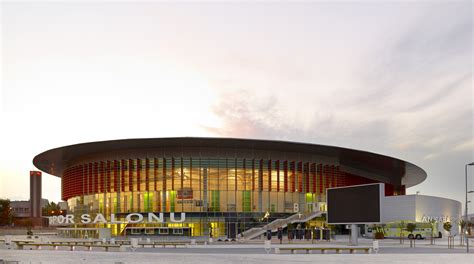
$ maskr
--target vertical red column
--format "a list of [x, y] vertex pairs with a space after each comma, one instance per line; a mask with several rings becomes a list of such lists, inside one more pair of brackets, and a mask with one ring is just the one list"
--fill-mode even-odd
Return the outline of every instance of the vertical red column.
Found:
[[[83, 167], [84, 166], [80, 165], [76, 168], [75, 174], [73, 179], [83, 179]], [[83, 189], [83, 182], [79, 180], [78, 180], [76, 185], [74, 188], [75, 194], [79, 195], [83, 195], [82, 191]]]
[[322, 164], [318, 164], [318, 169], [319, 185], [319, 193], [322, 194], [323, 194], [323, 166]]
[[65, 170], [62, 176], [61, 185], [61, 198], [64, 199], [64, 198], [69, 191], [70, 193], [70, 188], [72, 187], [68, 179], [70, 175], [73, 175], [74, 171], [74, 167]]
[[121, 160], [121, 191], [124, 192], [125, 192], [125, 172], [126, 168], [127, 164], [126, 166], [126, 162], [125, 160]]
[[141, 191], [141, 159], [137, 159], [136, 172], [137, 189], [137, 191]]
[[88, 194], [92, 194], [93, 192], [93, 165], [94, 164], [90, 163], [88, 165]]
[[252, 191], [255, 191], [255, 161], [256, 160], [252, 159]]
[[95, 161], [93, 170], [94, 174], [94, 185], [93, 187], [94, 193], [98, 193], [99, 191], [99, 184], [100, 186], [99, 182], [98, 167], [99, 167], [97, 161], [96, 163]]
[[393, 196], [394, 194], [394, 185], [390, 184], [386, 184], [383, 186], [385, 186], [384, 188], [385, 196]]
[[162, 177], [163, 175], [162, 183], [163, 189], [162, 189], [164, 193], [167, 189], [167, 183], [166, 166], [166, 158], [163, 158], [163, 164]]
[[330, 188], [331, 186], [330, 168], [330, 165], [326, 165], [325, 168], [325, 175], [326, 179], [325, 177], [327, 183], [326, 186], [326, 188]]
[[92, 192], [92, 164], [87, 162], [85, 170], [86, 169], [87, 184], [86, 188], [87, 190], [87, 194], [91, 194]]
[[85, 196], [88, 192], [88, 180], [89, 182], [88, 174], [87, 169], [88, 171], [88, 163], [84, 164], [82, 168], [83, 174], [82, 172], [83, 178], [83, 190], [82, 192]]
[[183, 163], [183, 159], [181, 156], [180, 169], [180, 186], [181, 192], [183, 192], [184, 182], [184, 174]]
[[72, 168], [65, 170], [62, 176], [61, 185], [61, 198], [63, 199], [67, 196], [65, 195], [71, 192], [71, 187], [73, 187], [70, 182], [68, 178], [72, 175], [74, 175], [75, 169], [73, 166]]
[[75, 195], [82, 195], [81, 191], [82, 189], [82, 184], [83, 184], [81, 180], [77, 180], [72, 181], [72, 179], [82, 179], [82, 165], [78, 165], [80, 166], [75, 167], [73, 171], [73, 174], [69, 176], [74, 178], [70, 179], [72, 178], [69, 178], [68, 182], [72, 183], [75, 182], [74, 186], [71, 186], [70, 190], [72, 195], [72, 191]]
[[87, 173], [86, 175], [87, 164], [82, 164], [80, 165], [81, 169], [81, 180], [82, 178], [81, 193], [83, 195], [85, 195], [87, 190]]
[[81, 191], [83, 195], [86, 195], [87, 193], [88, 183], [87, 166], [88, 168], [87, 164], [83, 164], [81, 167], [82, 173], [82, 189]]
[[79, 170], [80, 175], [83, 180], [81, 183], [81, 186], [79, 188], [80, 193], [83, 195], [85, 194], [85, 191], [87, 187], [86, 184], [86, 172], [87, 164], [81, 164]]
[[339, 187], [346, 186], [345, 179], [343, 176], [341, 169], [340, 171], [340, 166], [336, 166], [337, 182], [336, 187]]
[[259, 164], [258, 177], [258, 186], [259, 184], [258, 189], [259, 191], [263, 191], [263, 160], [261, 160], [263, 159], [259, 160]]
[[113, 163], [113, 167], [114, 173], [113, 171], [114, 177], [114, 189], [113, 187], [114, 192], [118, 192], [119, 191], [118, 188], [118, 161], [116, 160], [115, 159]]
[[91, 176], [90, 174], [91, 182], [92, 185], [90, 191], [92, 193], [98, 194], [97, 193], [101, 192], [100, 184], [101, 180], [100, 170], [99, 164], [100, 166], [100, 162], [93, 162], [95, 163], [91, 163], [92, 167], [91, 172], [90, 170]]
[[305, 172], [305, 192], [308, 193], [310, 192], [310, 166], [308, 161], [306, 164], [305, 162], [304, 174]]
[[303, 187], [303, 167], [302, 162], [298, 162], [298, 190], [301, 194], [302, 193], [304, 192]]
[[149, 171], [150, 167], [149, 160], [150, 159], [146, 158], [145, 163], [145, 187], [147, 192], [148, 192], [150, 188], [149, 187]]
[[324, 165], [323, 173], [325, 180], [326, 184], [325, 182], [325, 191], [328, 187], [329, 189], [330, 183], [330, 178], [328, 174], [329, 174], [329, 165]]
[[192, 166], [193, 162], [191, 157], [190, 159], [190, 167], [189, 172], [190, 170], [190, 175], [189, 179], [190, 183], [189, 185], [190, 185], [192, 189], [193, 184], [192, 186], [192, 180], [193, 176], [192, 171], [193, 173], [193, 164]]
[[271, 191], [272, 189], [272, 171], [271, 169], [272, 165], [271, 160], [269, 160], [267, 161], [268, 175], [268, 191]]
[[133, 161], [134, 160], [130, 159], [128, 161], [128, 175], [129, 183], [128, 190], [130, 191], [134, 191], [133, 188], [133, 184], [134, 186], [133, 181], [134, 183], [133, 174]]
[[61, 178], [61, 198], [64, 199], [66, 193], [68, 192], [69, 186], [67, 186], [68, 184], [68, 179], [67, 181], [70, 172], [69, 170], [72, 168], [66, 169], [65, 169]]
[[62, 198], [66, 197], [66, 194], [69, 193], [69, 195], [73, 193], [74, 190], [75, 192], [75, 186], [73, 185], [79, 185], [75, 182], [71, 182], [70, 178], [71, 179], [73, 176], [73, 179], [79, 179], [81, 178], [77, 177], [77, 165], [76, 167], [72, 167], [70, 171], [67, 176], [64, 173], [63, 177], [66, 176], [64, 180], [65, 181], [61, 181], [61, 190]]
[[244, 174], [242, 175], [243, 179], [242, 181], [243, 183], [243, 190], [247, 190], [247, 182], [248, 180], [247, 175], [246, 160], [244, 157], [243, 162], [243, 170]]
[[104, 162], [102, 161], [100, 161], [99, 170], [100, 182], [99, 180], [100, 192], [103, 193], [105, 192], [105, 179]]
[[288, 161], [284, 161], [283, 165], [284, 169], [284, 192], [288, 192]]
[[331, 188], [333, 187], [333, 182], [334, 180], [332, 170], [333, 166], [332, 165], [328, 165], [328, 173], [327, 171], [328, 179], [328, 187]]
[[106, 181], [106, 186], [105, 188], [107, 192], [111, 192], [111, 182], [110, 178], [111, 170], [111, 162], [108, 160], [107, 159], [106, 166], [106, 178], [105, 183]]
[[316, 165], [317, 164], [313, 163], [311, 165], [311, 169], [312, 185], [312, 193], [316, 193]]
[[[154, 158], [154, 191], [158, 191], [157, 188], [157, 182], [159, 179], [157, 178], [158, 172], [158, 159], [156, 158]], [[161, 211], [161, 208], [160, 209]]]
[[336, 187], [337, 185], [336, 169], [335, 165], [333, 165], [331, 166], [332, 178], [332, 187]]
[[[70, 185], [67, 189], [68, 189], [69, 195], [66, 197], [70, 197], [73, 195], [71, 194], [77, 195], [81, 195], [80, 188], [82, 185], [80, 181], [76, 181], [72, 179], [81, 179], [81, 175], [80, 166], [75, 166], [77, 167], [73, 167], [71, 174], [68, 177], [67, 183]], [[64, 184], [64, 189], [66, 186], [66, 181]], [[64, 191], [63, 196], [66, 196], [66, 192], [65, 193]]]
[[277, 178], [277, 192], [281, 191], [280, 190], [280, 162], [278, 159], [276, 162]]
[[296, 175], [295, 170], [296, 166], [295, 165], [295, 161], [291, 161], [293, 162], [290, 162], [290, 176], [291, 188], [291, 192], [295, 192], [296, 188], [296, 184], [295, 179]]
[[171, 166], [171, 190], [175, 190], [174, 187], [174, 180], [175, 176], [174, 178], [175, 164], [175, 159], [173, 158], [170, 160], [172, 161]]
[[237, 159], [235, 159], [234, 164], [234, 169], [235, 167], [234, 174], [234, 191], [237, 191], [238, 184], [237, 179], [238, 179], [237, 170]]
[[84, 183], [85, 185], [84, 178], [84, 169], [82, 164], [78, 166], [78, 172], [77, 170], [78, 175], [78, 179], [82, 179], [82, 181], [77, 181], [80, 182], [80, 185], [77, 186], [77, 194], [85, 195], [84, 194]]

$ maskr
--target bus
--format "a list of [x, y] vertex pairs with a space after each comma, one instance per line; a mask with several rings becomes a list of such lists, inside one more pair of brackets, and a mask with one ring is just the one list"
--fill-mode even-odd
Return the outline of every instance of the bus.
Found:
[[[426, 223], [409, 221], [404, 221], [405, 226], [401, 232], [400, 227], [401, 221], [397, 221], [395, 222], [391, 222], [381, 225], [365, 225], [365, 231], [366, 237], [371, 238], [375, 238], [375, 233], [379, 232], [383, 232], [385, 238], [400, 238], [401, 233], [404, 238], [413, 239], [423, 239], [433, 237], [441, 238], [441, 233], [438, 229], [436, 223], [434, 226], [434, 230], [432, 230], [432, 226], [430, 223]], [[406, 226], [408, 223], [412, 223], [416, 224], [416, 229], [411, 233], [407, 231]]]

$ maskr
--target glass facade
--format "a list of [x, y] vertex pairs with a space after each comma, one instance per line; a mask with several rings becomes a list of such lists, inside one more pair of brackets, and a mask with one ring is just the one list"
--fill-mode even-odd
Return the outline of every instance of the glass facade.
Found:
[[72, 212], [79, 211], [86, 213], [168, 212], [268, 212], [293, 213], [293, 206], [285, 206], [285, 204], [321, 202], [325, 200], [325, 188], [376, 182], [340, 171], [339, 166], [307, 162], [271, 160], [180, 158], [148, 158], [146, 159], [137, 159], [102, 161], [73, 166], [65, 170], [62, 177], [63, 199], [68, 201]]
[[[295, 213], [295, 204], [301, 213], [315, 210], [317, 202], [325, 202], [325, 188], [370, 183], [376, 181], [343, 172], [339, 166], [315, 161], [281, 160], [233, 158], [171, 157], [149, 157], [124, 159], [104, 160], [79, 164], [66, 168], [62, 176], [62, 199], [67, 200], [70, 212], [76, 215], [101, 213], [108, 218], [112, 213], [122, 217], [129, 213], [143, 213], [152, 212], [175, 213], [186, 212], [186, 219], [185, 223], [163, 223], [123, 224], [109, 225], [115, 235], [125, 234], [132, 229], [135, 233], [138, 227], [148, 228], [152, 226], [174, 228], [180, 228], [175, 234], [198, 236], [233, 236], [264, 221], [269, 221]], [[267, 211], [270, 215], [269, 219], [263, 218]]]

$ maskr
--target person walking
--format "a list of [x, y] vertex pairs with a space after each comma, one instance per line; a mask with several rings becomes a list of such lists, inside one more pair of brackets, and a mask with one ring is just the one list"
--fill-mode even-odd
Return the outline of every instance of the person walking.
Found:
[[271, 230], [267, 230], [267, 240], [271, 240], [272, 237]]
[[281, 226], [280, 228], [279, 226], [277, 233], [278, 239], [280, 240], [280, 244], [282, 244], [283, 231]]

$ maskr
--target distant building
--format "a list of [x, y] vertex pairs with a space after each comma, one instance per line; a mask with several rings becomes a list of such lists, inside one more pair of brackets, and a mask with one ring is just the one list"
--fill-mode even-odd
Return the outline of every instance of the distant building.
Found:
[[443, 230], [443, 223], [447, 222], [451, 222], [453, 226], [451, 234], [455, 235], [459, 233], [460, 229], [457, 224], [460, 219], [462, 219], [462, 206], [460, 202], [455, 200], [439, 197], [420, 195], [415, 195], [393, 196], [385, 197], [383, 204], [383, 216], [384, 222], [398, 221], [402, 220], [423, 223], [428, 223], [433, 220], [436, 221], [437, 229], [444, 233], [445, 236], [449, 234]]
[[10, 208], [11, 206], [15, 218], [26, 218], [30, 217], [31, 213], [30, 212], [30, 201], [11, 201], [10, 204]]
[[[25, 201], [11, 201], [10, 203], [10, 207], [11, 207], [14, 214], [14, 218], [18, 220], [26, 219], [31, 217], [31, 201], [27, 200]], [[41, 199], [40, 208], [40, 210], [45, 207], [50, 203], [47, 199]]]

